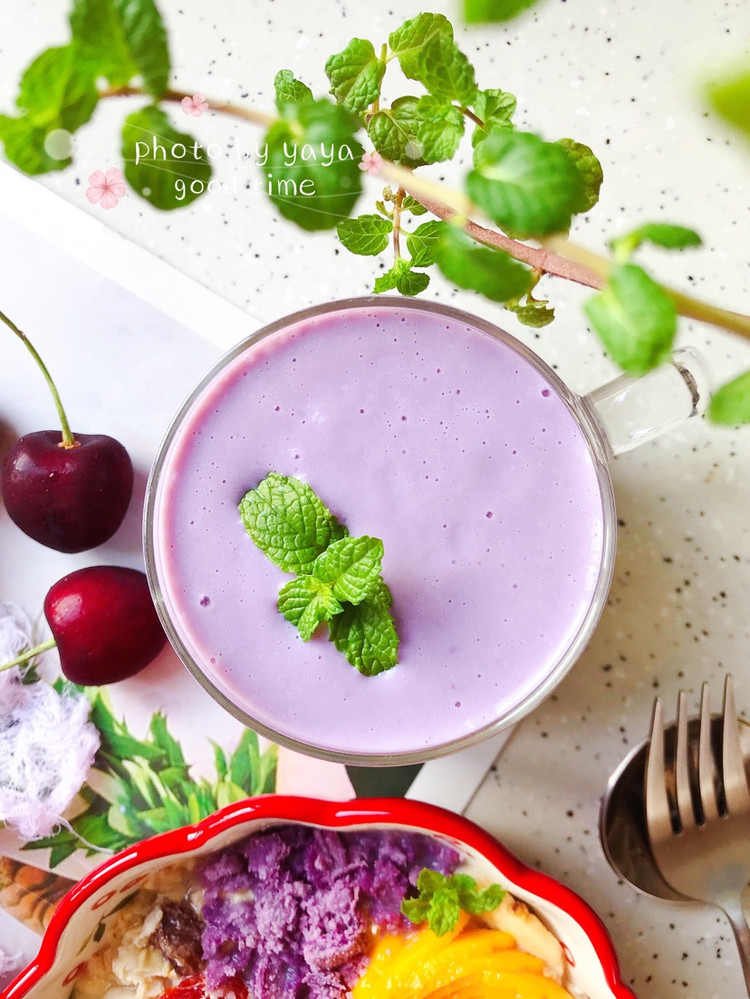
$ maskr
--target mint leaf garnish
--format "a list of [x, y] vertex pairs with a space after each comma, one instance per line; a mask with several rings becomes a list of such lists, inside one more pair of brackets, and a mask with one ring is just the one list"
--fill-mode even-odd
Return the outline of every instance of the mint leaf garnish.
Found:
[[325, 64], [325, 71], [331, 83], [331, 92], [339, 103], [352, 112], [362, 112], [377, 99], [380, 93], [380, 84], [385, 71], [385, 62], [379, 59], [371, 42], [361, 38], [352, 38], [344, 50], [330, 57]]
[[497, 908], [506, 893], [500, 885], [493, 884], [483, 889], [478, 888], [475, 880], [467, 874], [455, 874], [448, 876], [428, 868], [422, 868], [417, 880], [418, 896], [401, 901], [401, 913], [414, 924], [426, 921], [438, 937], [454, 929], [462, 910], [469, 914], [478, 915]]
[[671, 350], [677, 328], [676, 309], [667, 292], [639, 266], [627, 263], [614, 268], [604, 289], [586, 302], [583, 309], [611, 357], [623, 370], [637, 375], [644, 374], [666, 359]]
[[315, 561], [312, 570], [312, 577], [329, 585], [334, 597], [342, 601], [347, 601], [354, 605], [361, 603], [374, 589], [380, 577], [384, 548], [381, 540], [367, 536], [356, 538], [349, 536], [332, 543]]
[[271, 472], [256, 488], [248, 491], [239, 504], [240, 516], [250, 537], [272, 562], [284, 571], [298, 573], [280, 589], [277, 603], [280, 613], [297, 628], [303, 641], [307, 642], [322, 623], [328, 622], [330, 638], [351, 664], [366, 676], [373, 676], [396, 665], [399, 641], [390, 611], [392, 596], [381, 575], [384, 548], [382, 540], [368, 536], [351, 537], [306, 482]]
[[396, 666], [399, 641], [390, 611], [391, 595], [381, 579], [370, 596], [357, 605], [347, 605], [342, 614], [333, 618], [329, 625], [330, 637], [337, 649], [345, 655], [349, 663], [365, 675], [373, 676]]
[[351, 252], [361, 255], [376, 255], [383, 251], [388, 244], [393, 225], [390, 220], [374, 214], [366, 214], [350, 219], [345, 219], [338, 223], [337, 228], [338, 237], [344, 246]]
[[304, 575], [296, 577], [290, 581], [279, 591], [278, 608], [285, 618], [297, 627], [303, 641], [308, 641], [319, 624], [324, 621], [329, 621], [337, 614], [342, 612], [343, 608], [334, 595], [331, 585], [313, 576]]
[[318, 556], [323, 553], [331, 542], [340, 538], [345, 531], [308, 484], [296, 478], [270, 473], [256, 488], [246, 493], [239, 505], [242, 522], [253, 541], [277, 567], [287, 572], [310, 573]]

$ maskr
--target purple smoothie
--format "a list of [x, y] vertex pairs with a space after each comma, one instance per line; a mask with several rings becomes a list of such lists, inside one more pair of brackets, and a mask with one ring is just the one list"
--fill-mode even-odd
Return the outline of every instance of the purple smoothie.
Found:
[[[437, 748], [471, 742], [478, 732], [519, 714], [523, 703], [548, 691], [557, 665], [598, 612], [592, 609], [611, 538], [605, 526], [606, 478], [568, 404], [560, 397], [554, 376], [460, 314], [384, 299], [303, 318], [249, 345], [224, 362], [177, 421], [157, 475], [152, 513], [157, 584], [182, 654], [209, 689], [257, 730], [327, 757], [407, 759], [435, 755]], [[278, 590], [290, 577], [271, 564], [245, 533], [236, 505], [270, 471], [305, 480], [354, 536], [368, 534], [384, 540], [383, 576], [393, 594], [393, 613], [401, 640], [398, 665], [375, 678], [360, 675], [328, 641], [326, 627], [305, 644], [276, 608]]]

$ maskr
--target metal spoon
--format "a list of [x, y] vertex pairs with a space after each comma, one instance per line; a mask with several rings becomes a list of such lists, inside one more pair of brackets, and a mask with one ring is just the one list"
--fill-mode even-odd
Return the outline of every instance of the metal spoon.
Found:
[[[649, 743], [647, 738], [628, 754], [609, 779], [602, 799], [599, 820], [600, 838], [606, 857], [616, 874], [638, 891], [659, 899], [684, 902], [690, 901], [673, 890], [661, 877], [653, 861], [647, 839], [643, 802], [646, 752]], [[750, 726], [742, 725], [741, 740], [746, 766], [750, 763]], [[671, 752], [676, 736], [676, 728], [673, 724], [665, 729], [665, 744]], [[720, 740], [720, 716], [712, 716], [712, 739]], [[695, 727], [695, 733], [690, 732], [691, 737], [697, 734], [698, 719], [690, 719], [690, 728]]]

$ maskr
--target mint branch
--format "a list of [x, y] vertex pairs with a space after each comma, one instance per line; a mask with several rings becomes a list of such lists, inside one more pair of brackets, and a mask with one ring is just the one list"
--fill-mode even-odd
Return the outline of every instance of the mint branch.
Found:
[[[614, 267], [626, 264], [642, 241], [674, 249], [698, 244], [694, 233], [684, 227], [652, 223], [613, 243], [614, 261], [588, 251], [561, 237], [574, 217], [590, 209], [597, 200], [602, 168], [590, 149], [570, 139], [536, 143], [514, 126], [515, 97], [500, 88], [478, 89], [474, 67], [456, 41], [451, 23], [442, 14], [420, 13], [394, 29], [381, 47], [365, 39], [354, 39], [326, 65], [334, 101], [318, 99], [286, 69], [274, 80], [278, 115], [226, 102], [208, 101], [209, 109], [266, 127], [272, 187], [268, 192], [280, 214], [309, 230], [332, 228], [350, 215], [362, 188], [358, 160], [363, 151], [354, 134], [363, 127], [384, 162], [380, 173], [442, 220], [454, 220], [474, 240], [500, 249], [533, 268], [536, 277], [547, 274], [602, 289]], [[0, 137], [7, 157], [28, 174], [64, 169], [71, 159], [51, 156], [46, 143], [50, 130], [74, 131], [88, 121], [102, 97], [147, 97], [152, 106], [135, 111], [126, 125], [127, 149], [133, 146], [134, 129], [163, 121], [161, 104], [189, 98], [191, 92], [169, 89], [170, 55], [166, 30], [154, 0], [71, 0], [71, 40], [65, 45], [48, 48], [33, 59], [22, 76], [13, 116], [0, 115]], [[454, 157], [466, 122], [470, 123], [476, 163], [466, 182], [472, 198], [414, 174], [409, 168]], [[750, 338], [750, 317], [711, 305], [663, 285], [658, 285], [679, 314]], [[400, 259], [397, 216], [392, 233], [396, 261], [376, 282], [376, 291], [394, 288], [406, 296], [420, 293], [428, 284], [431, 276]], [[129, 183], [162, 211], [178, 208], [190, 199], [173, 196], [165, 176], [157, 177], [152, 164], [142, 163], [143, 171], [125, 167]], [[748, 75], [743, 69], [709, 94], [721, 114], [746, 131], [748, 116], [741, 99], [748, 93]], [[393, 63], [428, 93], [394, 98], [390, 107], [380, 108], [380, 90], [388, 64]], [[465, 0], [464, 9], [469, 22], [506, 17], [530, 5], [532, 0]], [[526, 295], [502, 299], [495, 289], [494, 295], [523, 322], [536, 327], [551, 319], [554, 311]], [[351, 158], [332, 164], [284, 162], [284, 146], [308, 150], [325, 147], [351, 150]], [[642, 359], [661, 355], [668, 310], [663, 303], [653, 344], [635, 348]], [[196, 197], [208, 189], [208, 164], [197, 162], [190, 167], [187, 187]], [[481, 209], [501, 228], [482, 227], [473, 220]], [[466, 274], [468, 262], [453, 254], [458, 273]], [[543, 247], [528, 246], [526, 239], [544, 239]], [[623, 338], [623, 356], [633, 352]], [[384, 242], [382, 232], [370, 247]]]

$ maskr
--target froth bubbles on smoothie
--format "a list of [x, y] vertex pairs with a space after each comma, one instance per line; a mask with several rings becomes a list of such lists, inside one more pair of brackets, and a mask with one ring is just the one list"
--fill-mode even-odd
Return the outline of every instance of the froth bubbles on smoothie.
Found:
[[[178, 423], [159, 474], [154, 510], [154, 555], [160, 591], [180, 642], [209, 686], [261, 730], [324, 755], [405, 757], [466, 740], [510, 713], [541, 686], [577, 637], [595, 596], [604, 552], [603, 500], [598, 466], [577, 420], [548, 377], [509, 343], [467, 323], [464, 317], [386, 301], [374, 307], [346, 307], [304, 318], [247, 346], [219, 368]], [[361, 676], [322, 635], [305, 643], [276, 609], [278, 589], [287, 580], [250, 541], [236, 510], [240, 498], [271, 471], [307, 481], [353, 535], [370, 533], [384, 541], [383, 573], [393, 594], [393, 612], [401, 642], [397, 667], [376, 677]]]

